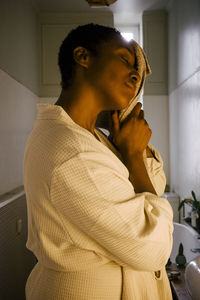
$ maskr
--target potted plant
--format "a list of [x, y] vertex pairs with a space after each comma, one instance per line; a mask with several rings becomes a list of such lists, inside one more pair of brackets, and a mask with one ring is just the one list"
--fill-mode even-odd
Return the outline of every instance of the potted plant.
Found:
[[183, 206], [185, 203], [189, 203], [191, 205], [192, 209], [193, 216], [194, 215], [196, 215], [196, 225], [192, 224], [194, 228], [195, 226], [199, 234], [200, 232], [200, 201], [197, 200], [196, 196], [194, 191], [191, 191], [192, 197], [193, 198], [187, 198], [181, 201], [178, 208], [179, 212], [180, 210]]

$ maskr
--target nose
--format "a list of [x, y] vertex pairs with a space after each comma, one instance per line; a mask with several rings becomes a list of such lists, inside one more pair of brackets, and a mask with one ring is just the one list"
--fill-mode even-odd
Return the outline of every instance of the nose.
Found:
[[132, 71], [130, 75], [132, 82], [138, 83], [141, 79], [141, 78], [138, 72], [136, 71]]

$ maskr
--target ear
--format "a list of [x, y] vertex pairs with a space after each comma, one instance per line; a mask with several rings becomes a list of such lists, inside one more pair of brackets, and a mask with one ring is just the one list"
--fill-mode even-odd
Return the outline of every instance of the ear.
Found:
[[73, 57], [77, 64], [78, 64], [86, 68], [88, 67], [90, 54], [89, 55], [89, 51], [85, 48], [81, 46], [76, 47], [73, 51]]

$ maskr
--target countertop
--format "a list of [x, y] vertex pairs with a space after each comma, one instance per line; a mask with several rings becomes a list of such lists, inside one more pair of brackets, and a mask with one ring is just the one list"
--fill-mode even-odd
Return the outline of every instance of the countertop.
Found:
[[169, 270], [167, 270], [168, 275], [170, 272], [171, 271], [179, 271], [180, 273], [180, 274], [177, 279], [170, 279], [170, 284], [172, 289], [173, 297], [174, 300], [192, 300], [192, 299], [186, 288], [185, 277], [184, 279], [185, 268], [183, 268], [177, 267], [175, 263], [172, 263]]

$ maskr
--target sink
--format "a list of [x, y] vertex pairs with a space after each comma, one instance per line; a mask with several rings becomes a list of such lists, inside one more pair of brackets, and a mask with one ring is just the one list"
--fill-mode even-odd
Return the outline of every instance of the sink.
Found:
[[197, 257], [190, 261], [187, 265], [185, 271], [185, 278], [186, 286], [193, 300], [199, 300], [200, 298], [200, 256], [197, 256]]

